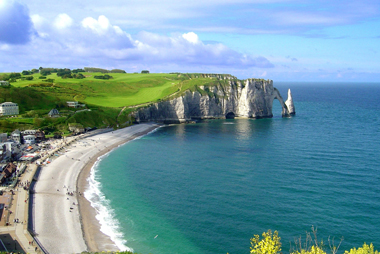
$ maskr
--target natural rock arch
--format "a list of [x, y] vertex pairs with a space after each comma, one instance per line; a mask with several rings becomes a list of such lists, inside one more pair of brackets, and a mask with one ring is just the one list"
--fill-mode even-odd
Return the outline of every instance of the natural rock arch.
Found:
[[279, 92], [276, 88], [274, 88], [272, 104], [273, 106], [273, 100], [276, 99], [279, 101], [282, 107], [282, 116], [284, 117], [289, 116], [289, 113], [288, 108], [284, 101]]

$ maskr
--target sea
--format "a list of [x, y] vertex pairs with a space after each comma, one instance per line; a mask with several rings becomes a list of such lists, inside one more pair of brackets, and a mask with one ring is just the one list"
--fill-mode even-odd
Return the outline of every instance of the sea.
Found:
[[330, 254], [330, 246], [339, 246], [338, 253], [370, 242], [380, 251], [380, 83], [336, 83], [274, 82], [286, 101], [287, 89], [291, 89], [297, 116], [282, 119], [280, 103], [275, 99], [273, 107], [273, 119], [225, 119], [200, 121], [195, 124], [186, 124], [163, 126], [149, 134], [121, 146], [99, 159], [93, 168], [86, 196], [99, 212], [97, 217], [102, 225], [102, 231], [109, 235], [119, 248], [144, 254], [189, 253], [209, 254], [228, 253], [250, 253], [250, 238], [270, 230], [277, 231], [281, 239], [283, 253], [288, 253], [297, 246], [296, 241], [307, 242], [308, 233]]

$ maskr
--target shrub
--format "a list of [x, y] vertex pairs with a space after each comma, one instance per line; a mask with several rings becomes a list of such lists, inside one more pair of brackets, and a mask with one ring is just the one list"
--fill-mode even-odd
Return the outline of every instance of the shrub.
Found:
[[278, 232], [274, 230], [273, 236], [271, 230], [267, 230], [269, 231], [262, 234], [263, 239], [261, 241], [259, 235], [254, 235], [254, 236], [251, 240], [251, 248], [250, 253], [253, 254], [276, 254], [281, 252], [281, 241], [280, 243], [281, 238], [278, 236]]
[[363, 245], [363, 247], [357, 248], [359, 249], [353, 248], [349, 251], [345, 251], [345, 253], [343, 254], [379, 254], [379, 252], [374, 250], [374, 247], [372, 243], [369, 245], [368, 246], [365, 242]]

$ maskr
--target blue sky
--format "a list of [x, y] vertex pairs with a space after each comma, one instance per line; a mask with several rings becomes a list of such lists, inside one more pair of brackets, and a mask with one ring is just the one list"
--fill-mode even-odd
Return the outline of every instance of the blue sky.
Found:
[[86, 67], [119, 68], [131, 72], [138, 72], [145, 68], [153, 72], [184, 72], [229, 73], [240, 78], [263, 78], [278, 81], [351, 81], [380, 82], [380, 1], [376, 0], [325, 0], [310, 1], [306, 0], [181, 0], [141, 0], [137, 1], [121, 0], [44, 1], [40, 0], [0, 0], [0, 72], [20, 71], [39, 67], [78, 68]]

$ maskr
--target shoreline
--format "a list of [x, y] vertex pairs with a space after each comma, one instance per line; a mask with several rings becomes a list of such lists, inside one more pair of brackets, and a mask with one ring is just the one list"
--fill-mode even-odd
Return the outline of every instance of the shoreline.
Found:
[[84, 193], [89, 185], [87, 180], [91, 174], [91, 170], [100, 157], [110, 152], [117, 147], [137, 138], [147, 134], [158, 128], [161, 125], [154, 123], [144, 123], [108, 132], [82, 137], [63, 147], [58, 157], [51, 156], [52, 162], [42, 167], [38, 176], [38, 180], [35, 184], [33, 198], [33, 215], [32, 220], [33, 228], [37, 235], [36, 238], [49, 253], [80, 253], [84, 251], [96, 252], [99, 251], [118, 251], [119, 249], [109, 236], [101, 232], [101, 225], [96, 217], [97, 211], [91, 205], [90, 201], [84, 197]]
[[[94, 252], [99, 251], [117, 251], [119, 250], [116, 245], [111, 239], [112, 238], [101, 231], [101, 224], [95, 216], [97, 215], [95, 208], [91, 207], [91, 202], [84, 197], [84, 192], [88, 189], [89, 185], [88, 178], [90, 177], [91, 171], [100, 157], [109, 153], [120, 146], [125, 144], [139, 137], [146, 135], [159, 127], [160, 126], [156, 125], [142, 132], [137, 133], [126, 139], [115, 144], [100, 151], [89, 160], [79, 173], [76, 184], [77, 188], [77, 195], [80, 218], [82, 229], [83, 237], [85, 241], [88, 251]], [[104, 250], [104, 246], [109, 247]], [[116, 246], [116, 249], [110, 248]]]

